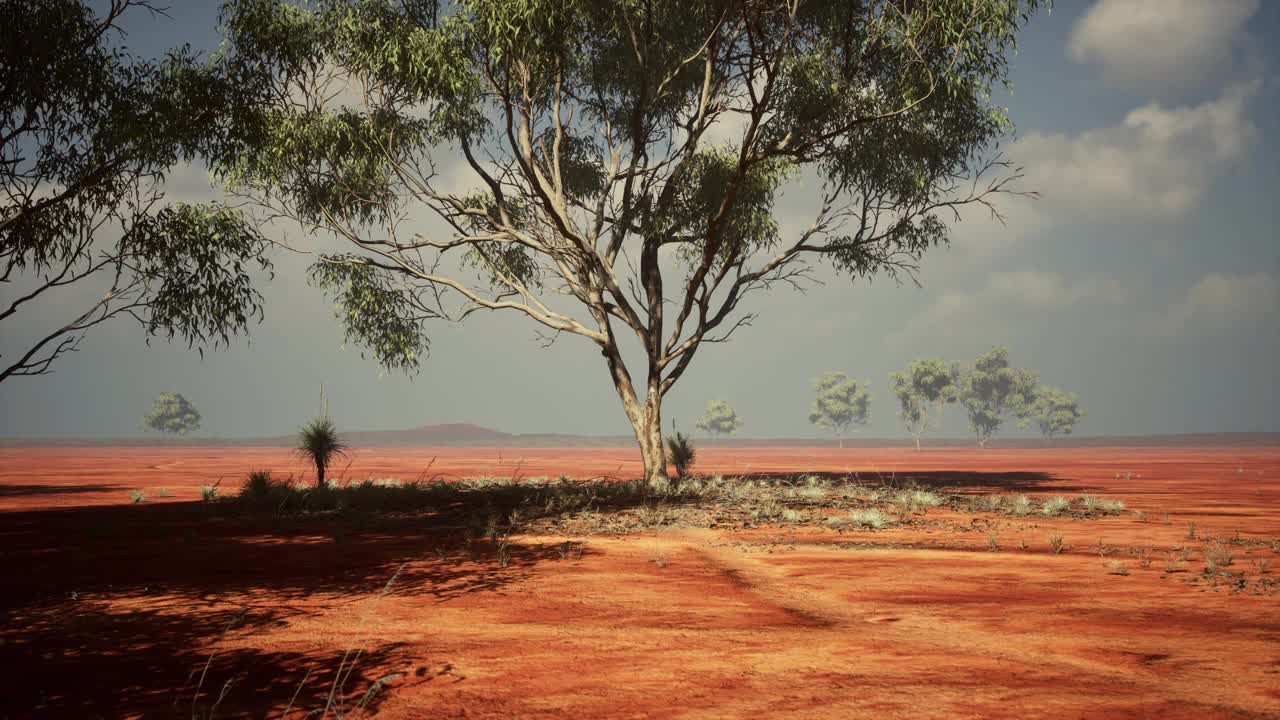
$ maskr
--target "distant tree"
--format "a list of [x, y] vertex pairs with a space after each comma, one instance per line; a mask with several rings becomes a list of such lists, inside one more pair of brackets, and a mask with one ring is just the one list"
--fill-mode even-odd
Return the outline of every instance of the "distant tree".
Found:
[[741, 428], [742, 423], [734, 409], [724, 400], [713, 400], [708, 402], [704, 415], [697, 421], [695, 426], [697, 430], [717, 435], [731, 435]]
[[865, 388], [865, 384], [849, 379], [844, 372], [830, 372], [821, 376], [814, 381], [816, 397], [811, 406], [809, 421], [816, 426], [833, 431], [839, 440], [839, 445], [843, 449], [843, 435], [851, 424], [865, 425], [868, 418], [870, 397]]
[[1036, 389], [1033, 400], [1024, 417], [1024, 425], [1034, 423], [1046, 439], [1051, 441], [1055, 435], [1070, 435], [1079, 421], [1085, 417], [1086, 411], [1080, 407], [1078, 395], [1053, 387], [1041, 385]]
[[227, 109], [241, 102], [240, 84], [187, 48], [171, 51], [161, 60], [134, 59], [119, 42], [118, 20], [133, 7], [151, 13], [150, 3], [139, 0], [92, 2], [85, 0], [0, 0], [0, 231], [0, 323], [42, 302], [58, 303], [71, 286], [93, 288], [96, 296], [74, 310], [64, 323], [22, 344], [15, 357], [0, 363], [0, 380], [48, 373], [57, 358], [77, 348], [88, 329], [116, 317], [132, 317], [151, 336], [179, 337], [198, 349], [226, 343], [261, 312], [261, 295], [251, 286], [249, 267], [270, 268], [263, 254], [269, 243], [235, 210], [221, 204], [164, 203], [165, 174], [177, 164], [217, 156], [225, 146]]
[[165, 434], [186, 435], [199, 429], [201, 416], [192, 404], [181, 394], [170, 392], [164, 392], [159, 395], [142, 421], [144, 428], [155, 430]]
[[971, 369], [961, 375], [958, 398], [967, 413], [971, 430], [975, 432], [979, 445], [983, 448], [1009, 415], [1025, 417], [1034, 399], [1038, 381], [1038, 375], [1032, 371], [1010, 367], [1007, 347], [996, 347], [978, 358]]
[[921, 436], [929, 430], [940, 427], [943, 409], [947, 403], [955, 402], [957, 395], [958, 369], [941, 359], [919, 359], [911, 362], [907, 373], [890, 373], [890, 387], [900, 404], [900, 417], [915, 442], [916, 450], [920, 449]]
[[[1008, 172], [996, 148], [1013, 127], [992, 89], [1004, 83], [1018, 32], [1044, 1], [980, 0], [845, 2], [733, 1], [394, 0], [233, 0], [224, 12], [226, 62], [260, 70], [268, 87], [263, 106], [237, 120], [244, 147], [219, 173], [233, 191], [245, 193], [305, 228], [303, 236], [340, 238], [347, 252], [314, 246], [312, 281], [335, 296], [349, 336], [389, 368], [415, 370], [427, 346], [423, 323], [489, 311], [519, 315], [549, 336], [577, 335], [600, 357], [641, 450], [646, 478], [666, 483], [660, 404], [706, 344], [723, 341], [750, 322], [746, 296], [807, 282], [818, 263], [851, 278], [911, 274], [925, 254], [948, 240], [948, 226], [963, 205], [988, 207], [1019, 173]], [[775, 198], [803, 177], [814, 184], [815, 216], [793, 233], [777, 221]]]

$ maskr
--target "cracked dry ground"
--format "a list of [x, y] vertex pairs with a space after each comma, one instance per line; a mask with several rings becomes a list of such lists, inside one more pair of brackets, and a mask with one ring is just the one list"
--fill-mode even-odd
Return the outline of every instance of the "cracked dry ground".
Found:
[[[936, 508], [924, 523], [880, 530], [839, 531], [807, 525], [704, 529], [665, 528], [628, 535], [579, 537], [567, 552], [561, 536], [515, 536], [508, 567], [500, 567], [491, 542], [446, 546], [427, 524], [359, 533], [340, 542], [315, 524], [282, 528], [268, 519], [211, 519], [191, 502], [11, 510], [1, 514], [5, 584], [0, 651], [0, 717], [190, 717], [219, 701], [215, 717], [280, 717], [293, 698], [292, 716], [340, 705], [348, 717], [587, 718], [1280, 718], [1280, 594], [1237, 592], [1200, 576], [1200, 543], [1186, 539], [1187, 522], [1197, 522], [1200, 535], [1241, 538], [1233, 565], [1252, 581], [1280, 575], [1279, 450], [1129, 450], [927, 454], [927, 461], [960, 472], [1020, 469], [1045, 473], [1041, 486], [1018, 490], [1036, 497], [1087, 492], [1118, 498], [1151, 515], [1084, 520], [977, 516]], [[1198, 550], [1183, 572], [1166, 572], [1163, 551], [1181, 545]], [[1129, 566], [1126, 576], [1109, 574], [1095, 549], [1099, 540]], [[1062, 534], [1070, 548], [1056, 556], [1046, 545], [1049, 534]], [[1145, 569], [1131, 551], [1149, 547], [1157, 559]], [[1254, 573], [1252, 561], [1270, 558], [1272, 570]], [[898, 450], [901, 464], [924, 462]]]

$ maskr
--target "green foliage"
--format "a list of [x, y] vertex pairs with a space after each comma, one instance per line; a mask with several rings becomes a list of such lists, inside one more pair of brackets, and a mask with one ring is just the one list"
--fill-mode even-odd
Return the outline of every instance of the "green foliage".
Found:
[[697, 430], [718, 435], [731, 435], [741, 428], [742, 423], [734, 409], [724, 400], [713, 400], [708, 402], [704, 415], [697, 421], [695, 426]]
[[144, 428], [155, 430], [165, 434], [184, 435], [198, 430], [200, 426], [201, 416], [192, 404], [181, 394], [170, 392], [162, 392], [157, 398], [142, 420]]
[[1024, 424], [1034, 423], [1048, 440], [1057, 435], [1069, 435], [1086, 413], [1080, 406], [1078, 396], [1074, 393], [1069, 393], [1054, 387], [1041, 386], [1036, 389], [1032, 402], [1025, 412]]
[[[229, 144], [213, 168], [223, 183], [258, 197], [312, 233], [332, 234], [352, 245], [353, 255], [328, 258], [360, 270], [325, 268], [312, 278], [337, 296], [348, 336], [390, 369], [417, 370], [427, 318], [462, 319], [481, 309], [520, 314], [549, 332], [582, 334], [602, 351], [624, 405], [638, 396], [616, 342], [621, 334], [637, 336], [660, 402], [705, 342], [721, 341], [749, 320], [738, 311], [746, 293], [806, 281], [814, 263], [828, 263], [849, 277], [911, 273], [927, 250], [947, 241], [946, 219], [962, 204], [990, 201], [1020, 175], [999, 178], [997, 143], [1012, 127], [990, 90], [1005, 82], [1017, 32], [1043, 3], [1039, 0], [952, 0], [876, 3], [583, 0], [316, 0], [231, 0], [223, 15], [225, 42], [215, 64], [254, 98], [227, 119]], [[822, 184], [822, 213], [806, 231], [784, 238], [775, 216], [774, 200], [802, 173]], [[443, 222], [444, 233], [428, 233], [418, 219], [423, 213]], [[646, 472], [657, 471], [658, 449], [646, 442]], [[477, 284], [459, 276], [468, 267], [480, 271]], [[640, 438], [646, 421], [631, 413]]]
[[921, 436], [927, 431], [940, 425], [942, 412], [945, 405], [957, 400], [956, 386], [959, 374], [958, 369], [942, 359], [915, 359], [910, 364], [907, 373], [890, 373], [890, 388], [899, 402], [899, 416], [919, 447]]
[[29, 292], [0, 307], [0, 321], [47, 297], [50, 291], [79, 282], [103, 287], [70, 323], [35, 341], [21, 356], [0, 366], [0, 381], [13, 376], [44, 374], [58, 357], [75, 348], [88, 329], [114, 317], [130, 316], [151, 336], [180, 338], [198, 349], [225, 344], [262, 314], [262, 296], [253, 288], [251, 272], [270, 270], [263, 254], [269, 244], [239, 212], [221, 204], [164, 203], [164, 180], [173, 167], [225, 156], [231, 123], [221, 121], [247, 102], [243, 85], [184, 46], [157, 60], [135, 58], [119, 43], [118, 21], [136, 3], [85, 3], [78, 0], [0, 1], [0, 143], [0, 282], [29, 279]]
[[959, 402], [966, 409], [971, 430], [975, 432], [980, 446], [984, 447], [1009, 414], [1025, 416], [1033, 402], [1038, 384], [1038, 375], [1031, 371], [1010, 367], [1008, 360], [1008, 348], [996, 347], [989, 352], [979, 357], [970, 370], [961, 375], [958, 391]]
[[324, 415], [315, 419], [301, 428], [298, 434], [298, 452], [315, 465], [317, 473], [316, 487], [324, 487], [327, 468], [335, 458], [345, 456], [347, 447], [342, 441], [333, 422], [328, 416]]
[[369, 350], [383, 367], [409, 370], [417, 368], [429, 347], [428, 341], [419, 331], [419, 324], [424, 315], [420, 299], [412, 292], [404, 292], [399, 278], [393, 273], [354, 256], [327, 256], [313, 264], [310, 270], [310, 282], [336, 297], [336, 316], [344, 325], [347, 339]]
[[140, 489], [135, 489], [130, 491], [130, 499], [133, 504], [140, 504], [144, 502], [146, 497], [144, 491]]
[[666, 437], [667, 456], [670, 463], [676, 468], [677, 478], [682, 480], [686, 478], [696, 459], [696, 450], [690, 438], [677, 431], [673, 435]]
[[811, 406], [809, 417], [810, 424], [833, 431], [837, 436], [842, 436], [851, 424], [865, 425], [868, 419], [870, 396], [865, 389], [866, 385], [850, 379], [842, 372], [830, 372], [818, 377], [814, 382], [816, 397]]
[[218, 487], [216, 486], [200, 486], [200, 492], [202, 501], [207, 503], [216, 502], [219, 498]]

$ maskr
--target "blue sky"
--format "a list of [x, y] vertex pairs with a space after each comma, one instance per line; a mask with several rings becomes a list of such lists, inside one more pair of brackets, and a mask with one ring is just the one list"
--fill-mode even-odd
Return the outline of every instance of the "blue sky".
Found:
[[[1280, 329], [1280, 3], [1245, 0], [1067, 0], [1033, 20], [1013, 61], [1014, 94], [1005, 101], [1019, 130], [1004, 147], [1008, 158], [1026, 167], [1026, 187], [1040, 192], [1040, 200], [1003, 202], [1007, 226], [973, 213], [954, 229], [952, 246], [924, 258], [919, 288], [882, 281], [854, 284], [830, 276], [805, 296], [783, 291], [751, 303], [762, 316], [728, 344], [705, 349], [667, 400], [666, 415], [689, 427], [710, 398], [727, 398], [744, 419], [746, 436], [817, 436], [806, 420], [810, 379], [826, 370], [843, 370], [872, 384], [872, 424], [862, 432], [879, 437], [901, 435], [886, 383], [887, 374], [924, 354], [967, 362], [996, 343], [1010, 345], [1013, 362], [1038, 370], [1046, 382], [1078, 392], [1089, 412], [1080, 435], [1280, 430], [1280, 394], [1275, 387]], [[267, 318], [248, 342], [201, 358], [180, 346], [145, 342], [141, 330], [126, 321], [98, 330], [50, 376], [6, 381], [0, 388], [0, 436], [131, 435], [154, 395], [167, 389], [182, 392], [203, 412], [208, 436], [241, 436], [289, 432], [314, 411], [319, 384], [326, 383], [333, 413], [345, 428], [375, 429], [443, 422], [472, 422], [514, 432], [627, 433], [626, 423], [597, 352], [574, 337], [543, 350], [530, 325], [515, 318], [485, 316], [432, 330], [433, 352], [415, 379], [386, 375], [347, 346], [324, 296], [305, 285], [297, 261], [279, 256], [280, 274], [267, 288]], [[215, 3], [175, 2], [168, 18], [131, 17], [127, 45], [143, 55], [183, 42], [207, 50], [217, 44]], [[72, 313], [75, 297], [51, 302], [0, 338], [0, 352], [10, 353], [27, 335]], [[777, 208], [783, 229], [803, 227], [811, 189], [801, 184], [786, 191]], [[187, 198], [209, 195], [203, 172], [192, 169], [173, 178], [174, 194]], [[966, 430], [958, 410], [947, 418], [944, 435], [962, 435]]]

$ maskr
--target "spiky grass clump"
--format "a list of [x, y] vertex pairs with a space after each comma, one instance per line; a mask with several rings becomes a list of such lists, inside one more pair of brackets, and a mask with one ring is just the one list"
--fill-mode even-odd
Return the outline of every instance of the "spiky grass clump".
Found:
[[1008, 511], [1011, 515], [1018, 516], [1024, 516], [1029, 515], [1032, 511], [1032, 503], [1028, 497], [1020, 495], [1012, 499], [1008, 505]]
[[1057, 555], [1062, 553], [1066, 547], [1063, 536], [1060, 534], [1051, 534], [1048, 539], [1050, 551], [1054, 554]]
[[332, 420], [325, 415], [315, 419], [300, 430], [298, 436], [298, 452], [315, 465], [317, 472], [317, 487], [324, 487], [326, 471], [336, 457], [345, 457], [348, 446], [343, 443]]
[[668, 460], [675, 468], [678, 479], [682, 480], [687, 477], [696, 460], [696, 450], [690, 438], [679, 432], [674, 433], [666, 438]]
[[899, 491], [894, 497], [891, 502], [905, 512], [926, 512], [930, 508], [937, 507], [943, 504], [942, 498], [931, 491], [919, 489]]
[[130, 490], [130, 495], [131, 501], [135, 504], [140, 504], [144, 502], [146, 497], [144, 491], [140, 489]]
[[1107, 562], [1106, 563], [1107, 573], [1114, 575], [1127, 576], [1129, 572], [1127, 565], [1124, 561], [1116, 560], [1112, 560]]
[[1125, 510], [1126, 506], [1125, 502], [1122, 500], [1110, 500], [1102, 502], [1100, 507], [1103, 512], [1109, 515], [1119, 515]]
[[1085, 495], [1078, 498], [1078, 501], [1083, 508], [1085, 512], [1091, 514], [1096, 512], [1100, 509], [1101, 501], [1095, 496], [1089, 495]]
[[847, 516], [836, 516], [828, 518], [825, 522], [829, 526], [837, 529], [850, 528], [883, 529], [892, 523], [878, 508], [852, 510]]
[[852, 526], [873, 529], [881, 529], [888, 526], [890, 523], [889, 519], [877, 508], [854, 510], [849, 513], [849, 521]]
[[1070, 501], [1064, 497], [1059, 496], [1051, 498], [1044, 503], [1041, 510], [1042, 514], [1048, 517], [1057, 517], [1070, 510]]
[[201, 498], [203, 502], [213, 502], [217, 501], [219, 497], [218, 492], [218, 488], [215, 486], [201, 486], [200, 488]]

